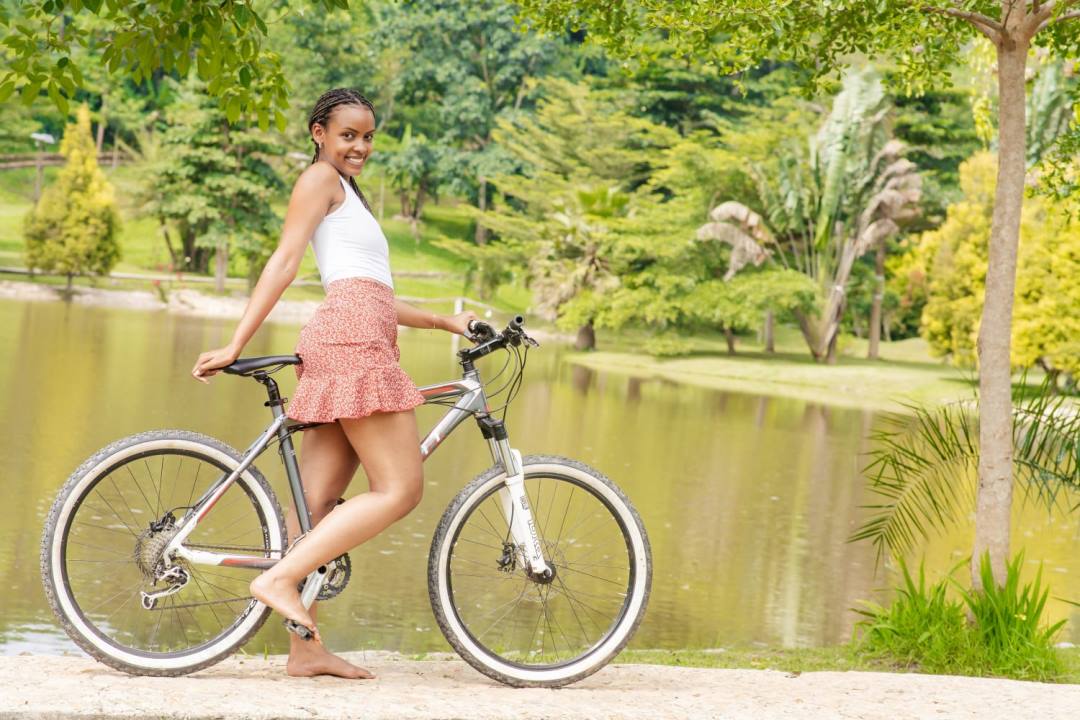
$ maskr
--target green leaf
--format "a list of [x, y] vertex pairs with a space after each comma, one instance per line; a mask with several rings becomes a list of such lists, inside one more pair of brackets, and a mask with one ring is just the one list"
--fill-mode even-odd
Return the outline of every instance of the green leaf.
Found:
[[24, 85], [20, 91], [20, 98], [24, 105], [29, 106], [36, 100], [40, 92], [41, 86], [41, 82], [32, 82]]
[[0, 85], [0, 103], [5, 102], [11, 95], [15, 89], [15, 85], [13, 81], [9, 80], [1, 84]]
[[239, 79], [242, 86], [246, 88], [250, 86], [251, 80], [251, 72], [248, 65], [246, 64], [240, 67], [239, 74]]
[[69, 112], [69, 104], [67, 99], [61, 95], [59, 88], [55, 82], [49, 82], [47, 89], [48, 95], [59, 110], [66, 116]]
[[235, 124], [240, 117], [241, 109], [241, 103], [239, 97], [234, 96], [228, 100], [225, 109], [227, 121], [231, 124]]
[[287, 128], [287, 119], [284, 114], [279, 111], [275, 111], [275, 123], [277, 128], [279, 132], [284, 133]]
[[242, 28], [246, 28], [252, 20], [251, 12], [247, 6], [242, 4], [234, 5], [234, 16], [238, 25]]

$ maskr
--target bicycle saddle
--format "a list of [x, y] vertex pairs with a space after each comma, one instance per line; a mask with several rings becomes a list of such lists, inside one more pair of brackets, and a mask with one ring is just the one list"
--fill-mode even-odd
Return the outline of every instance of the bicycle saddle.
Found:
[[301, 364], [301, 358], [296, 355], [280, 355], [237, 359], [235, 362], [221, 369], [223, 373], [248, 376], [261, 369], [272, 367], [268, 372], [275, 372], [286, 366]]

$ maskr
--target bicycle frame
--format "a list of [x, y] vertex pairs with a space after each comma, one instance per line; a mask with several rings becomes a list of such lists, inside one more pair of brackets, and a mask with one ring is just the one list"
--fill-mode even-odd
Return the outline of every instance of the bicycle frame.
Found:
[[[467, 417], [475, 416], [489, 447], [494, 462], [502, 467], [507, 476], [506, 487], [500, 489], [501, 503], [523, 566], [540, 575], [549, 572], [532, 519], [530, 506], [524, 487], [520, 454], [511, 448], [503, 423], [489, 415], [489, 406], [478, 372], [470, 367], [461, 380], [417, 387], [426, 404], [456, 398], [456, 402], [425, 436], [420, 446], [421, 458], [424, 462]], [[312, 528], [310, 513], [307, 507], [291, 434], [324, 423], [300, 423], [288, 418], [283, 409], [285, 400], [280, 396], [276, 382], [267, 373], [259, 371], [252, 375], [267, 388], [273, 420], [245, 451], [238, 466], [211, 486], [178, 523], [178, 532], [168, 545], [164, 554], [166, 558], [175, 556], [193, 564], [268, 569], [281, 559], [284, 549], [271, 551], [271, 557], [219, 553], [187, 548], [183, 543], [201, 520], [233, 484], [276, 438], [296, 510], [302, 535]], [[314, 596], [322, 582], [307, 583], [315, 590], [304, 594]]]

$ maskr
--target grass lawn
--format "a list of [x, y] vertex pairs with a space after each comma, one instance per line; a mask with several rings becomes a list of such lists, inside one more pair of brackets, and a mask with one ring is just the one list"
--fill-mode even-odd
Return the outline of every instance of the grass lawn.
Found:
[[[859, 653], [850, 645], [828, 647], [787, 649], [777, 648], [729, 648], [713, 650], [624, 650], [613, 662], [708, 668], [735, 669], [768, 669], [795, 673], [823, 671], [918, 672], [917, 668], [905, 667]], [[1066, 670], [1057, 682], [1080, 684], [1080, 648], [1059, 648], [1058, 651]]]
[[818, 364], [812, 360], [797, 329], [790, 327], [776, 327], [776, 353], [765, 353], [761, 345], [752, 338], [739, 338], [736, 355], [728, 355], [722, 335], [694, 337], [688, 355], [671, 358], [652, 357], [641, 349], [647, 337], [644, 333], [597, 334], [600, 351], [570, 354], [569, 361], [585, 366], [639, 377], [654, 378], [725, 390], [796, 398], [835, 405], [882, 410], [901, 410], [903, 401], [934, 402], [971, 398], [976, 380], [972, 371], [954, 368], [932, 358], [924, 341], [913, 338], [881, 345], [882, 360], [865, 360], [866, 341], [855, 338], [844, 338], [840, 357], [835, 365]]
[[[429, 307], [450, 311], [453, 307], [452, 297], [474, 295], [465, 288], [466, 261], [432, 243], [442, 235], [466, 237], [472, 232], [471, 222], [462, 211], [454, 207], [429, 205], [417, 239], [408, 223], [392, 218], [393, 205], [388, 202], [386, 215], [382, 224], [389, 243], [393, 270], [406, 275], [395, 280], [397, 294], [423, 301], [435, 301]], [[130, 167], [104, 170], [114, 184], [122, 220], [120, 235], [122, 257], [114, 271], [131, 273], [168, 271], [169, 256], [156, 220], [139, 216], [133, 201], [133, 180]], [[24, 267], [22, 227], [24, 217], [32, 205], [35, 169], [31, 168], [0, 172], [0, 266]], [[485, 302], [505, 312], [524, 312], [530, 302], [528, 290], [508, 285]], [[147, 283], [139, 281], [108, 281], [79, 278], [75, 283], [127, 289], [149, 289]], [[287, 299], [318, 300], [324, 295], [320, 287], [293, 286], [284, 294]], [[318, 281], [313, 252], [308, 251], [297, 274], [300, 280]], [[234, 278], [247, 277], [243, 260], [233, 259], [232, 270]], [[194, 287], [208, 293], [209, 287], [204, 283], [182, 283], [169, 283], [167, 287]], [[45, 185], [54, 179], [59, 168], [51, 167], [45, 170]], [[284, 215], [285, 205], [283, 201], [274, 207], [280, 217]], [[408, 273], [429, 273], [433, 276], [413, 277]], [[51, 279], [36, 279], [53, 284]]]

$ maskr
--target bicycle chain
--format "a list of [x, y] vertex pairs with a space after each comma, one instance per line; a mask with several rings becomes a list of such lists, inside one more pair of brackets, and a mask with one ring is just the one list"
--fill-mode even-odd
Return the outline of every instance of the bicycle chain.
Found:
[[246, 597], [236, 597], [219, 600], [213, 600], [179, 604], [174, 604], [166, 606], [156, 606], [150, 609], [152, 611], [159, 611], [174, 610], [211, 605], [216, 604], [233, 603], [237, 601], [245, 601], [249, 602], [255, 598], [250, 596]]

